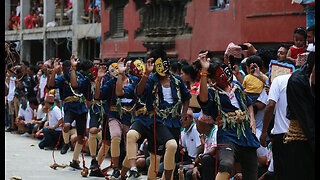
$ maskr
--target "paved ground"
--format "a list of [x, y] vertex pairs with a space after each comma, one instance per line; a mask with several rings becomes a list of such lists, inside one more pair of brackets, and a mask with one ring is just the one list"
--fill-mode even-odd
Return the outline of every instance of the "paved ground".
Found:
[[[22, 178], [22, 180], [79, 180], [83, 179], [98, 180], [102, 180], [105, 178], [92, 177], [88, 176], [87, 178], [82, 177], [80, 173], [82, 171], [72, 171], [70, 167], [63, 168], [59, 168], [56, 170], [54, 170], [49, 167], [53, 162], [52, 154], [53, 150], [43, 150], [38, 147], [40, 140], [29, 137], [22, 137], [17, 134], [12, 134], [9, 132], [5, 132], [5, 179], [8, 180], [13, 176], [17, 176]], [[73, 152], [69, 150], [65, 155], [61, 155], [59, 150], [54, 152], [55, 161], [59, 164], [69, 164], [72, 158]], [[90, 167], [91, 158], [90, 156], [84, 156], [86, 167]], [[106, 168], [110, 163], [110, 159], [106, 158], [102, 163], [101, 167]], [[80, 153], [79, 159], [81, 162], [80, 166], [82, 167], [82, 159]], [[144, 175], [142, 178], [143, 180], [147, 179]]]

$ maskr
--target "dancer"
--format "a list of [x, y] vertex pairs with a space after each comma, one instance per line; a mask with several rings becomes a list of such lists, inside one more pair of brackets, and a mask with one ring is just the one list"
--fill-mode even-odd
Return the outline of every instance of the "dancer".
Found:
[[[242, 169], [243, 179], [257, 179], [257, 159], [256, 150], [259, 146], [259, 142], [255, 135], [255, 122], [251, 99], [244, 93], [241, 85], [232, 81], [232, 70], [224, 64], [210, 63], [210, 58], [207, 58], [207, 52], [200, 54], [201, 70], [201, 77], [200, 92], [197, 98], [203, 113], [212, 117], [218, 125], [217, 138], [218, 150], [217, 148], [218, 168], [218, 173], [216, 176], [216, 180], [228, 179], [232, 172], [233, 163], [235, 159], [239, 159]], [[212, 80], [208, 85], [208, 79]]]
[[[181, 124], [181, 119], [186, 118], [186, 116], [191, 96], [185, 85], [185, 83], [179, 75], [172, 74], [169, 70], [169, 63], [166, 52], [159, 49], [151, 50], [150, 57], [147, 61], [146, 72], [142, 77], [136, 88], [136, 92], [137, 96], [141, 96], [145, 99], [146, 107], [152, 119], [149, 127], [153, 129], [156, 137], [147, 142], [150, 152], [150, 164], [148, 172], [148, 179], [155, 179], [158, 165], [159, 165], [160, 158], [156, 159], [158, 155], [164, 154], [164, 171], [163, 178], [168, 180], [173, 178], [172, 177], [175, 166], [175, 155], [177, 148], [177, 144], [179, 144], [179, 139]], [[155, 67], [156, 72], [152, 73]]]
[[54, 63], [54, 68], [51, 74], [49, 81], [49, 88], [59, 88], [60, 96], [63, 100], [64, 104], [64, 124], [63, 131], [67, 134], [70, 132], [71, 124], [76, 119], [77, 138], [77, 142], [75, 146], [72, 162], [70, 162], [70, 166], [76, 169], [82, 169], [79, 165], [80, 161], [78, 160], [83, 144], [83, 138], [85, 134], [86, 122], [87, 111], [87, 107], [85, 103], [88, 94], [87, 91], [90, 86], [90, 81], [87, 76], [83, 76], [80, 72], [76, 72], [76, 67], [78, 62], [75, 59], [75, 55], [72, 55], [70, 60], [66, 60], [62, 63], [63, 75], [55, 77], [56, 73], [61, 68], [59, 62], [61, 61], [56, 59]]

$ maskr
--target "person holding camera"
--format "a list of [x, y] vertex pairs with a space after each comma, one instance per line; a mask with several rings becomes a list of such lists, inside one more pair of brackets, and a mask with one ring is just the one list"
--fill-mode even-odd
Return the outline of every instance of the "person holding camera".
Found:
[[247, 94], [252, 100], [254, 102], [257, 100], [264, 87], [264, 85], [268, 77], [260, 71], [258, 75], [256, 74], [255, 73], [255, 69], [257, 68], [261, 69], [263, 61], [262, 60], [259, 56], [255, 55], [252, 56], [248, 57], [248, 58], [246, 61], [246, 66], [248, 74], [245, 77], [242, 84]]
[[224, 55], [224, 63], [229, 66], [232, 70], [233, 76], [233, 80], [235, 80], [239, 81], [242, 85], [245, 75], [244, 71], [242, 69], [241, 63], [244, 57], [244, 56], [241, 51], [247, 49], [245, 45], [242, 45], [242, 47], [238, 45], [236, 45], [232, 42], [228, 44], [228, 45]]

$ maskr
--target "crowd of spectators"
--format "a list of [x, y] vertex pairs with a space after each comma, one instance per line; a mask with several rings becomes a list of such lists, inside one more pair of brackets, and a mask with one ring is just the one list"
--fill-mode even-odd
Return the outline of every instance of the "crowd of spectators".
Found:
[[[315, 30], [313, 25], [307, 29], [297, 28], [293, 33], [293, 44], [281, 44], [276, 49], [267, 47], [256, 49], [250, 42], [239, 45], [230, 42], [225, 52], [223, 59], [216, 58], [214, 52], [207, 50], [200, 51], [198, 59], [191, 64], [184, 60], [170, 59], [170, 71], [183, 79], [187, 88], [192, 95], [186, 119], [182, 121], [181, 136], [176, 155], [175, 180], [182, 173], [185, 179], [215, 179], [217, 171], [216, 149], [217, 145], [217, 137], [214, 123], [203, 121], [204, 117], [197, 99], [200, 92], [200, 76], [206, 76], [201, 73], [200, 55], [206, 54], [212, 63], [223, 63], [232, 69], [231, 79], [242, 85], [245, 93], [252, 99], [256, 129], [254, 134], [261, 145], [256, 149], [258, 169], [257, 176], [258, 180], [284, 178], [286, 164], [282, 162], [286, 157], [286, 145], [283, 141], [288, 131], [290, 121], [286, 115], [287, 100], [286, 95], [286, 86], [292, 73], [287, 73], [274, 77], [270, 68], [272, 60], [288, 68], [293, 67], [294, 71], [297, 71], [314, 60], [314, 49]], [[48, 78], [53, 70], [56, 60], [50, 59], [44, 62], [40, 61], [33, 65], [23, 60], [21, 64], [7, 65], [6, 70], [6, 131], [40, 139], [39, 148], [53, 149], [59, 139], [60, 149], [64, 143], [72, 143], [75, 148], [76, 131], [72, 131], [70, 139], [65, 140], [58, 137], [62, 130], [61, 121], [64, 115], [62, 100], [58, 89], [49, 91], [47, 84]], [[139, 143], [137, 163], [139, 172], [146, 173], [150, 164], [150, 156], [147, 150], [148, 142], [144, 140]], [[243, 173], [240, 165], [236, 159], [230, 176], [234, 179], [242, 179]], [[96, 70], [112, 61], [103, 62], [99, 59], [93, 59], [92, 62]], [[39, 22], [32, 19], [37, 10], [33, 10], [27, 18], [34, 28], [34, 22]], [[98, 146], [101, 146], [102, 135], [101, 131], [97, 137]], [[90, 112], [87, 118], [87, 137], [89, 130]], [[164, 165], [160, 165], [158, 176], [162, 175]], [[48, 114], [49, 110], [56, 113], [50, 113], [54, 120], [49, 120]], [[89, 152], [89, 145], [85, 144], [85, 151]], [[121, 157], [125, 149], [122, 143]], [[13, 12], [12, 17], [18, 13]], [[62, 71], [56, 75], [62, 75]], [[72, 125], [73, 130], [76, 125]]]
[[[29, 14], [25, 17], [21, 17], [21, 6], [19, 0], [15, 9], [16, 10], [12, 10], [9, 19], [8, 26], [8, 30], [18, 30], [21, 25], [21, 20], [24, 21], [27, 29], [31, 29], [41, 27], [43, 27], [44, 13], [43, 1], [39, 1], [34, 0], [31, 4], [31, 8]], [[100, 23], [101, 7], [101, 1], [99, 0], [87, 0], [85, 4], [85, 15], [80, 17], [88, 23], [96, 22]], [[69, 21], [72, 21], [72, 0], [64, 0], [64, 9], [66, 9], [66, 12], [65, 12], [67, 16]], [[56, 3], [56, 8], [60, 8], [61, 4], [61, 0], [57, 0]]]

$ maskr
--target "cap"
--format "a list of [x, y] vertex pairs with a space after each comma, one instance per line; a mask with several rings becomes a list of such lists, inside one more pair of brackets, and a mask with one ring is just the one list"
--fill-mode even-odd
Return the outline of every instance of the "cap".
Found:
[[206, 115], [202, 113], [201, 112], [199, 119], [198, 117], [198, 121], [208, 124], [214, 124], [214, 120], [213, 120], [212, 116]]
[[225, 50], [225, 55], [232, 55], [236, 58], [240, 58], [242, 57], [241, 54], [242, 54], [241, 51], [241, 47], [237, 45], [235, 45], [232, 41], [227, 47], [226, 52]]

